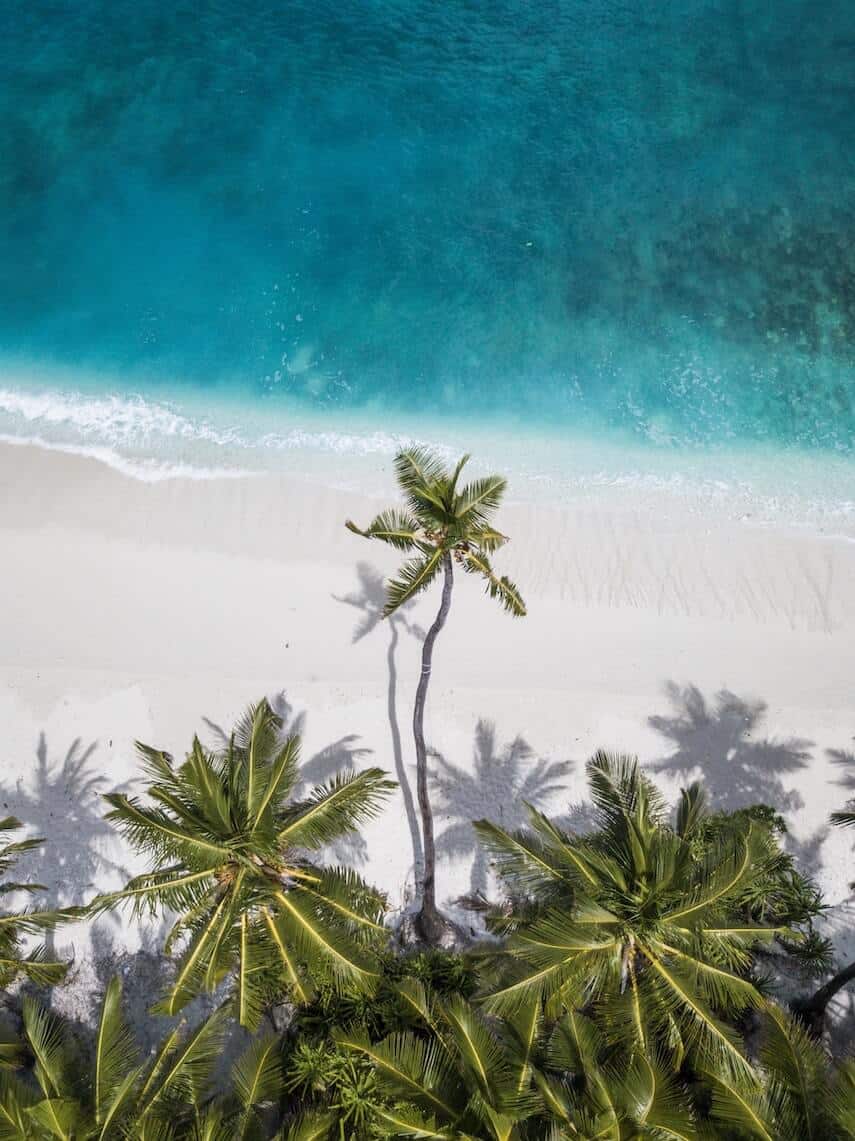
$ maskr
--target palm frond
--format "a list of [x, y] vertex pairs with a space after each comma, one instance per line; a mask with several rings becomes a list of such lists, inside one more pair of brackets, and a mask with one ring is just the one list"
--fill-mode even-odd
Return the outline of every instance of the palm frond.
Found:
[[526, 616], [526, 606], [519, 589], [507, 576], [497, 577], [486, 555], [482, 551], [470, 548], [461, 552], [461, 559], [464, 570], [471, 573], [480, 575], [485, 581], [487, 594], [492, 598], [497, 599], [505, 611], [516, 617]]
[[507, 484], [506, 478], [496, 475], [491, 475], [473, 481], [462, 489], [455, 502], [455, 513], [457, 518], [471, 527], [484, 527], [489, 523], [490, 517], [500, 506]]
[[423, 532], [419, 521], [410, 513], [392, 508], [379, 513], [363, 530], [352, 521], [347, 519], [345, 526], [352, 532], [366, 538], [378, 539], [402, 551], [411, 550], [419, 540]]
[[341, 1047], [356, 1052], [372, 1063], [381, 1083], [392, 1095], [413, 1103], [427, 1113], [437, 1116], [444, 1123], [454, 1123], [465, 1108], [466, 1092], [458, 1077], [452, 1062], [437, 1039], [427, 1042], [408, 1032], [392, 1035], [380, 1043], [373, 1045], [363, 1031], [335, 1031], [332, 1037]]
[[46, 1098], [64, 1098], [70, 1090], [70, 1060], [68, 1054], [68, 1045], [64, 1025], [60, 1019], [42, 1006], [29, 995], [23, 999], [22, 1011], [23, 1023], [27, 1041], [34, 1058], [33, 1075]]
[[782, 1141], [774, 1124], [768, 1120], [768, 1105], [759, 1084], [740, 1080], [734, 1075], [725, 1075], [717, 1071], [711, 1071], [703, 1074], [712, 1091], [710, 1114], [713, 1120], [726, 1127], [729, 1133], [762, 1141]]
[[431, 584], [438, 574], [442, 566], [445, 554], [440, 546], [421, 557], [407, 561], [400, 569], [397, 578], [389, 581], [387, 585], [387, 593], [383, 616], [387, 617]]
[[129, 1077], [134, 1075], [139, 1061], [133, 1038], [123, 1019], [121, 1008], [122, 990], [120, 980], [115, 976], [108, 985], [102, 1004], [95, 1042], [93, 1084], [93, 1098], [97, 1124], [102, 1125], [116, 1102], [117, 1092], [126, 1097], [129, 1088]]
[[384, 771], [374, 766], [357, 774], [341, 773], [327, 784], [316, 787], [306, 801], [294, 804], [288, 811], [288, 822], [279, 828], [278, 839], [292, 846], [309, 850], [318, 849], [375, 817], [379, 812], [384, 801], [397, 786], [395, 782], [388, 780]]

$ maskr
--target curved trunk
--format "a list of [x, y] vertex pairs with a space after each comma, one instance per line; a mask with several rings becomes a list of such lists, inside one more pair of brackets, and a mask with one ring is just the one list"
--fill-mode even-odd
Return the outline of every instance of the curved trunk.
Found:
[[421, 672], [416, 694], [413, 721], [417, 768], [417, 793], [422, 826], [423, 848], [423, 870], [421, 907], [416, 922], [419, 933], [428, 943], [439, 943], [449, 927], [437, 909], [435, 887], [435, 865], [436, 861], [433, 819], [428, 787], [427, 756], [424, 735], [424, 713], [432, 666], [432, 656], [435, 642], [446, 621], [450, 608], [453, 583], [453, 566], [451, 556], [447, 554], [443, 561], [444, 578], [441, 601], [438, 613], [425, 638], [422, 649]]
[[387, 651], [388, 686], [387, 691], [387, 713], [391, 736], [396, 775], [401, 791], [413, 848], [414, 876], [417, 885], [421, 884], [423, 876], [423, 862], [422, 839], [417, 812], [405, 767], [401, 738], [397, 715], [397, 678], [396, 655], [399, 639], [398, 617], [394, 615], [390, 619], [391, 635]]
[[825, 1016], [828, 1005], [840, 990], [855, 979], [855, 961], [833, 976], [830, 980], [817, 990], [809, 999], [797, 1001], [793, 1004], [794, 1013], [802, 1020], [810, 1031], [817, 1036], [821, 1036], [825, 1027]]

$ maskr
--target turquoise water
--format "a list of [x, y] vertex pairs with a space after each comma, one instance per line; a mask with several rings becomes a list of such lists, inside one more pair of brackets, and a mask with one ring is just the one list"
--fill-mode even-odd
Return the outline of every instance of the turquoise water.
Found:
[[261, 436], [290, 430], [303, 417], [314, 429], [429, 424], [460, 432], [485, 420], [509, 431], [631, 440], [654, 455], [696, 451], [770, 446], [844, 458], [855, 454], [855, 9], [851, 0], [689, 0], [642, 5], [619, 0], [278, 1], [7, 0], [0, 11], [0, 390], [0, 431], [115, 443], [92, 401], [142, 397], [138, 447], [155, 446], [149, 406], [168, 407]]

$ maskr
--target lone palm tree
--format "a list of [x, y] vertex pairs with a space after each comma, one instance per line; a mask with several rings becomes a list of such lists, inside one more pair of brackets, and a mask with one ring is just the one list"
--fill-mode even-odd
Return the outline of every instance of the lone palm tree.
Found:
[[371, 990], [376, 978], [371, 948], [383, 939], [384, 899], [350, 870], [318, 866], [307, 857], [373, 816], [394, 784], [377, 768], [335, 777], [300, 801], [293, 797], [300, 778], [298, 737], [282, 738], [282, 721], [264, 700], [248, 709], [223, 749], [208, 753], [196, 737], [185, 762], [177, 768], [169, 754], [142, 745], [138, 747], [149, 778], [149, 805], [117, 792], [104, 797], [113, 808], [108, 816], [134, 848], [153, 860], [154, 869], [130, 881], [122, 890], [97, 898], [91, 906], [97, 911], [130, 903], [136, 913], [170, 910], [179, 914], [166, 942], [167, 952], [179, 939], [186, 942], [174, 982], [158, 1009], [173, 1015], [198, 993], [213, 990], [232, 974], [234, 1013], [243, 1026], [256, 1027], [263, 1011], [286, 995], [298, 1004], [310, 1001], [314, 981], [327, 980], [344, 989]]
[[414, 553], [388, 585], [384, 613], [387, 618], [442, 575], [443, 585], [439, 611], [424, 640], [420, 676], [414, 705], [413, 728], [417, 767], [417, 793], [422, 826], [424, 866], [420, 910], [416, 919], [416, 930], [427, 943], [440, 943], [449, 935], [449, 925], [437, 909], [435, 875], [436, 858], [433, 821], [428, 785], [427, 754], [424, 733], [424, 714], [435, 642], [447, 619], [451, 604], [455, 565], [485, 581], [487, 593], [514, 616], [525, 616], [526, 608], [518, 588], [505, 576], [496, 575], [488, 558], [508, 540], [492, 526], [492, 517], [502, 502], [507, 480], [494, 474], [459, 487], [460, 475], [469, 457], [465, 454], [451, 470], [440, 458], [422, 447], [402, 450], [395, 458], [395, 471], [407, 507], [382, 511], [364, 530], [348, 519], [346, 527], [362, 537], [381, 540], [397, 549]]

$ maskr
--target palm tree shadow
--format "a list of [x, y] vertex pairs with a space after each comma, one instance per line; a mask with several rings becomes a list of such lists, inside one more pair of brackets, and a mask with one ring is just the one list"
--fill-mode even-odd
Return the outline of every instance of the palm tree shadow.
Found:
[[[104, 876], [112, 874], [124, 880], [128, 878], [127, 869], [109, 857], [106, 853], [116, 840], [114, 831], [104, 818], [101, 793], [106, 783], [103, 776], [94, 769], [91, 762], [97, 747], [96, 741], [84, 749], [79, 738], [74, 740], [59, 764], [50, 762], [46, 737], [41, 732], [36, 751], [37, 762], [29, 787], [20, 778], [15, 788], [0, 785], [0, 802], [26, 825], [32, 834], [46, 838], [46, 842], [23, 857], [28, 875], [47, 889], [38, 898], [47, 909], [83, 905], [96, 891], [105, 890]], [[53, 936], [49, 932], [46, 941], [49, 952], [53, 952]]]
[[695, 685], [681, 687], [670, 681], [666, 687], [666, 694], [674, 710], [671, 716], [650, 716], [648, 724], [673, 743], [673, 750], [665, 757], [648, 765], [650, 770], [687, 780], [699, 770], [715, 808], [730, 811], [761, 803], [783, 812], [793, 811], [803, 804], [796, 790], [787, 790], [780, 776], [806, 768], [810, 760], [813, 742], [802, 738], [775, 739], [756, 735], [767, 709], [766, 703], [759, 700], [746, 700], [725, 689], [718, 692], [710, 704]]
[[396, 659], [401, 633], [409, 635], [420, 641], [424, 641], [425, 633], [419, 626], [408, 619], [406, 612], [413, 603], [408, 603], [391, 615], [384, 617], [386, 590], [383, 575], [367, 562], [359, 562], [356, 567], [358, 582], [357, 590], [343, 596], [333, 595], [335, 600], [355, 608], [361, 614], [352, 636], [352, 642], [356, 643], [369, 635], [383, 623], [390, 630], [386, 650], [387, 672], [387, 718], [389, 723], [396, 777], [402, 795], [413, 851], [415, 876], [418, 882], [423, 874], [423, 850], [420, 824], [404, 758], [401, 734], [397, 714], [397, 666]]
[[493, 723], [480, 719], [476, 725], [472, 767], [466, 769], [455, 766], [435, 750], [430, 750], [435, 764], [431, 779], [439, 798], [437, 813], [449, 822], [438, 838], [437, 851], [447, 857], [472, 858], [470, 874], [470, 894], [473, 899], [485, 898], [489, 885], [489, 864], [472, 826], [474, 820], [487, 819], [510, 831], [524, 827], [527, 821], [526, 802], [536, 807], [545, 807], [550, 799], [564, 788], [563, 782], [573, 768], [573, 762], [536, 759], [528, 742], [520, 734], [500, 747], [496, 739], [496, 729]]
[[831, 763], [845, 770], [839, 780], [834, 783], [849, 790], [855, 790], [855, 751], [847, 749], [828, 749], [827, 754]]

